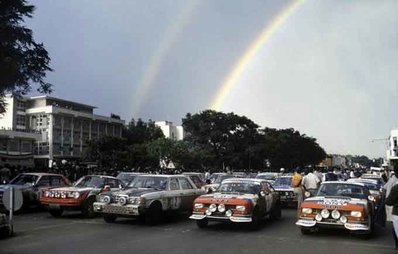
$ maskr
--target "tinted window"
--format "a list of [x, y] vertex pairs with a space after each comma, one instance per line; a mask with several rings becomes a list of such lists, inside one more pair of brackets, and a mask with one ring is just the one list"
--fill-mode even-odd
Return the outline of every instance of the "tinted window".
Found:
[[103, 177], [95, 176], [84, 176], [77, 181], [75, 185], [77, 187], [93, 187], [102, 188], [104, 185], [104, 179]]
[[183, 178], [179, 178], [180, 184], [182, 189], [193, 189], [193, 187], [187, 179]]
[[67, 184], [61, 176], [51, 176], [51, 186], [63, 186], [67, 185]]
[[176, 178], [172, 178], [171, 180], [170, 178], [170, 190], [179, 190], [180, 188], [179, 184]]
[[50, 177], [48, 176], [42, 176], [39, 180], [37, 184], [37, 186], [44, 187], [49, 187], [50, 185]]
[[109, 178], [107, 179], [105, 184], [110, 186], [110, 188], [119, 188], [119, 183], [117, 179], [113, 179]]
[[128, 187], [133, 188], [153, 188], [159, 190], [165, 190], [167, 185], [167, 181], [168, 181], [166, 177], [162, 177], [142, 176], [138, 176], [135, 178], [129, 183]]
[[36, 175], [30, 175], [20, 174], [9, 183], [11, 184], [20, 185], [29, 184], [33, 184], [37, 182], [38, 176]]

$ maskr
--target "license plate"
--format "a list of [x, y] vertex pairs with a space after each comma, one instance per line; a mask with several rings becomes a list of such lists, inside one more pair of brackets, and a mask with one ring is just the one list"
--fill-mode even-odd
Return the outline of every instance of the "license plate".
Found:
[[49, 208], [52, 209], [60, 209], [60, 205], [58, 204], [49, 204]]

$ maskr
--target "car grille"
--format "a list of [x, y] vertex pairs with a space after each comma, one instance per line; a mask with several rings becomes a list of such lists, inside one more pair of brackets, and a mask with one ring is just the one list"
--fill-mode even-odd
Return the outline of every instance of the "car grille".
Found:
[[119, 214], [133, 214], [133, 212], [128, 210], [126, 207], [122, 206], [118, 206], [108, 205], [109, 206], [104, 206], [102, 213]]

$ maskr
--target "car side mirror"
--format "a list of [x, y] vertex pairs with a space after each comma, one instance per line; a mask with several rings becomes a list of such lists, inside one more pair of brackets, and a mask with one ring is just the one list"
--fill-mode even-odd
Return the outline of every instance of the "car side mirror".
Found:
[[260, 196], [265, 197], [266, 195], [266, 194], [264, 191], [260, 191]]
[[369, 201], [374, 202], [375, 201], [375, 197], [371, 195], [369, 195], [368, 198]]

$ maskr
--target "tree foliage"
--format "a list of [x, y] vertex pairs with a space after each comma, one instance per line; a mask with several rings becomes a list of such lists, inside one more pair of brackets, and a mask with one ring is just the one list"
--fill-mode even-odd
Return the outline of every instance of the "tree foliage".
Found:
[[[27, 94], [31, 89], [31, 84], [34, 83], [39, 85], [37, 90], [42, 93], [50, 93], [52, 86], [44, 80], [47, 71], [53, 71], [49, 66], [50, 59], [47, 52], [42, 43], [37, 43], [34, 41], [32, 31], [23, 25], [25, 17], [31, 18], [34, 10], [34, 6], [30, 5], [24, 0], [13, 0], [11, 1], [0, 1], [0, 97], [3, 98], [6, 93], [11, 93], [18, 96]], [[0, 100], [0, 113], [3, 113], [5, 108], [4, 100]]]

